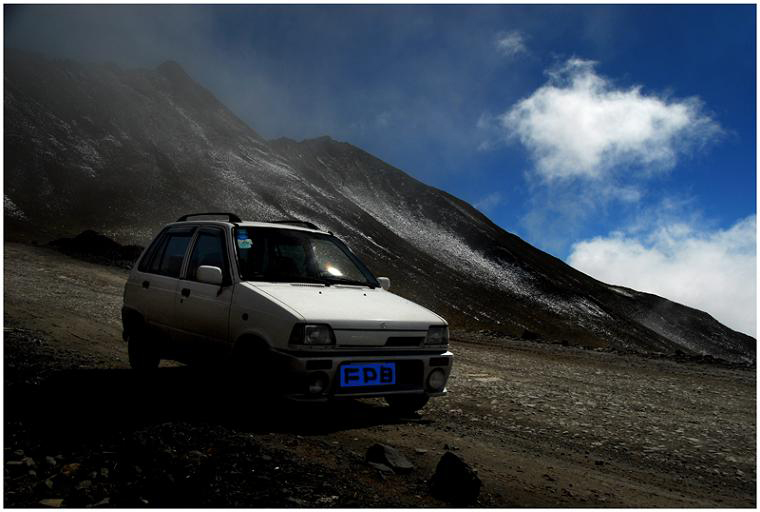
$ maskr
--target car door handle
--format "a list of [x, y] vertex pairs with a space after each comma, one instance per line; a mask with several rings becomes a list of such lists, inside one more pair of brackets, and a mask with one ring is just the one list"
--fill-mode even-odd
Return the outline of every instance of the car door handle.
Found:
[[190, 293], [191, 290], [188, 288], [183, 288], [181, 291], [181, 295], [184, 297], [189, 297]]
[[146, 289], [148, 289], [150, 286], [150, 282], [146, 280], [142, 282], [142, 287]]

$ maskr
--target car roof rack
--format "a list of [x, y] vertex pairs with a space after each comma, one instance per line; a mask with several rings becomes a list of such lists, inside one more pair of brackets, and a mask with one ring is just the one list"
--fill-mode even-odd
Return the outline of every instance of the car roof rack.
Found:
[[320, 228], [314, 224], [310, 222], [296, 219], [292, 219], [288, 220], [282, 220], [272, 221], [272, 223], [279, 224], [287, 224], [299, 226], [304, 227], [315, 230], [320, 230]]
[[184, 215], [179, 218], [176, 222], [180, 222], [187, 221], [189, 217], [206, 216], [216, 215], [217, 216], [227, 216], [230, 223], [238, 223], [242, 222], [241, 218], [237, 215], [233, 213], [225, 212], [207, 212], [205, 213], [196, 213]]

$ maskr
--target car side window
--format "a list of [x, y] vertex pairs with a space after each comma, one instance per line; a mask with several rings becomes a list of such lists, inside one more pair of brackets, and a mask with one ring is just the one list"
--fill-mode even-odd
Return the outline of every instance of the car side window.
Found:
[[146, 270], [151, 273], [158, 273], [162, 257], [165, 251], [168, 241], [169, 237], [165, 235], [160, 241], [157, 246], [153, 254], [149, 264]]
[[141, 259], [138, 268], [139, 272], [148, 272], [148, 268], [157, 251], [161, 251], [165, 240], [165, 230], [155, 237], [155, 238], [150, 245]]
[[222, 271], [224, 278], [224, 282], [228, 281], [228, 273], [224, 234], [221, 230], [204, 230], [199, 233], [192, 251], [186, 274], [186, 279], [194, 281], [197, 281], [197, 273], [198, 267], [205, 265], [219, 267]]
[[161, 244], [157, 249], [154, 257], [150, 264], [149, 272], [176, 278], [179, 278], [183, 260], [192, 236], [192, 232], [184, 232], [182, 233], [171, 233], [167, 234]]

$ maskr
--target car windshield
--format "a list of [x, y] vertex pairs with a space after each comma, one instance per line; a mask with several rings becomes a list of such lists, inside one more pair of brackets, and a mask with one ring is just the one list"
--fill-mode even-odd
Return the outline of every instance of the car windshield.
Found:
[[349, 284], [375, 287], [379, 286], [376, 279], [366, 267], [340, 240], [330, 235], [297, 230], [247, 226], [235, 227], [235, 242], [241, 277], [245, 281], [287, 282], [335, 284]]

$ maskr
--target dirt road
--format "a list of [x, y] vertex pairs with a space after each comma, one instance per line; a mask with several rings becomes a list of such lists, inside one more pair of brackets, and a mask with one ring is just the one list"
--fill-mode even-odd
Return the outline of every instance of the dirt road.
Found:
[[[150, 382], [140, 381], [127, 369], [126, 350], [120, 336], [119, 310], [126, 271], [82, 262], [39, 247], [5, 244], [6, 505], [35, 505], [41, 499], [63, 499], [65, 504], [180, 505], [187, 504], [301, 506], [442, 506], [429, 495], [427, 483], [441, 454], [450, 449], [475, 468], [483, 482], [479, 506], [755, 507], [756, 415], [755, 371], [612, 354], [508, 339], [476, 340], [469, 335], [451, 341], [456, 360], [447, 398], [432, 400], [420, 418], [396, 420], [379, 399], [324, 406], [274, 403], [247, 389], [230, 393], [211, 375], [167, 364]], [[376, 441], [396, 446], [417, 466], [411, 474], [383, 476], [362, 461], [366, 449]], [[78, 476], [61, 468], [77, 463]], [[194, 486], [178, 485], [189, 474]], [[35, 464], [15, 464], [28, 456]]]

